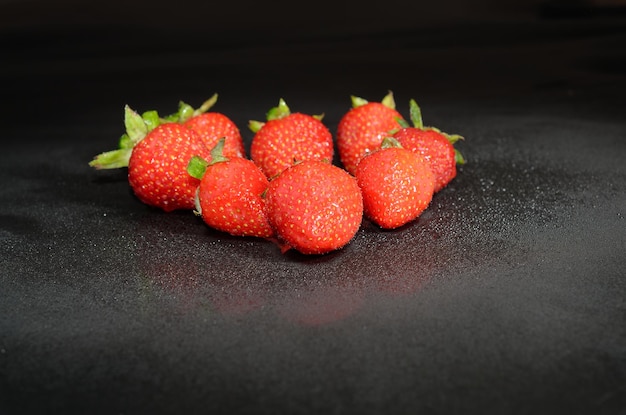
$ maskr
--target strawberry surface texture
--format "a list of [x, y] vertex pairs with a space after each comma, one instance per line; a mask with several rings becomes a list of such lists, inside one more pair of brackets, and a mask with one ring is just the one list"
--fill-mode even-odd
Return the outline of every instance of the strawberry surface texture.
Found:
[[215, 112], [209, 112], [192, 117], [183, 124], [198, 133], [208, 148], [213, 148], [221, 138], [225, 139], [223, 154], [227, 157], [246, 157], [245, 148], [241, 134], [237, 126], [230, 118], [223, 114]]
[[371, 220], [383, 228], [390, 229], [397, 228], [414, 220], [427, 208], [433, 198], [435, 177], [428, 163], [419, 155], [401, 147], [395, 139], [385, 139], [379, 149], [363, 157], [357, 166], [356, 177], [361, 190], [364, 203], [364, 214]]
[[167, 212], [179, 209], [193, 209], [195, 205], [195, 194], [200, 181], [187, 173], [187, 166], [190, 159], [195, 156], [210, 157], [210, 152], [198, 135], [194, 131], [175, 123], [167, 123], [158, 126], [152, 131], [134, 147], [128, 165], [128, 178], [130, 186], [138, 198], [145, 204], [159, 208]]
[[266, 195], [268, 217], [278, 236], [287, 246], [305, 254], [323, 254], [343, 247], [350, 242], [360, 228], [363, 214], [363, 205], [361, 193], [355, 178], [344, 170], [327, 162], [315, 161], [305, 161], [296, 164], [286, 170], [270, 182]]

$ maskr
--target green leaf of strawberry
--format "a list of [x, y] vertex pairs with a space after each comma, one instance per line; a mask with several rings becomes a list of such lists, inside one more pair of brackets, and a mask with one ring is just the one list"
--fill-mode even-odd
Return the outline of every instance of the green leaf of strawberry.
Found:
[[145, 119], [127, 105], [125, 107], [125, 119], [124, 123], [126, 131], [126, 133], [130, 140], [132, 144], [135, 144], [143, 139], [147, 133], [149, 129], [148, 124]]
[[161, 121], [156, 111], [148, 111], [140, 115], [126, 104], [124, 111], [124, 118], [125, 132], [120, 138], [118, 145], [118, 149], [106, 152], [96, 155], [89, 165], [97, 169], [113, 169], [127, 167], [133, 149], [137, 143], [144, 139], [147, 134], [159, 125]]
[[280, 98], [279, 103], [276, 107], [271, 108], [266, 115], [267, 122], [268, 121], [285, 118], [291, 114], [291, 112], [284, 99]]

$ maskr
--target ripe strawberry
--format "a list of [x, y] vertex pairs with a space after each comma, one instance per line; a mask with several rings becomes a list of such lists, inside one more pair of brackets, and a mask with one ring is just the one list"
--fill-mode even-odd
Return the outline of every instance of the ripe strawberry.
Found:
[[396, 110], [392, 92], [390, 91], [381, 102], [369, 102], [361, 98], [352, 96], [352, 108], [342, 116], [338, 125], [336, 137], [340, 159], [345, 169], [354, 175], [359, 160], [366, 154], [379, 148], [384, 137], [388, 136], [392, 130], [397, 130], [400, 126], [397, 120], [403, 120], [402, 115]]
[[332, 160], [334, 153], [333, 140], [331, 132], [321, 121], [323, 116], [316, 116], [300, 113], [292, 113], [284, 100], [280, 98], [278, 106], [271, 109], [267, 114], [267, 122], [250, 121], [249, 127], [255, 134], [252, 139], [250, 151], [251, 159], [258, 165], [268, 178], [273, 178], [287, 168], [293, 165], [294, 161], [317, 160]]
[[362, 158], [357, 167], [356, 178], [362, 193], [363, 199], [365, 216], [384, 229], [393, 229], [409, 223], [418, 217], [428, 206], [432, 200], [434, 189], [434, 176], [428, 164], [418, 155], [401, 147], [394, 138], [385, 138], [379, 150], [373, 152]]
[[217, 112], [209, 111], [217, 101], [218, 95], [214, 94], [211, 98], [204, 102], [200, 108], [196, 109], [183, 102], [180, 103], [178, 112], [167, 117], [167, 120], [179, 122], [197, 132], [204, 141], [208, 148], [213, 148], [222, 137], [226, 139], [224, 146], [223, 153], [225, 157], [245, 157], [245, 148], [242, 137], [238, 128], [234, 122], [224, 114]]
[[269, 219], [280, 241], [284, 242], [283, 253], [291, 247], [304, 254], [323, 254], [343, 247], [350, 242], [358, 230], [362, 221], [363, 205], [361, 194], [355, 178], [344, 170], [327, 162], [310, 160], [297, 163], [285, 170], [270, 182], [266, 195], [266, 207]]
[[464, 164], [465, 160], [460, 152], [454, 148], [454, 143], [464, 138], [459, 135], [450, 135], [442, 132], [436, 128], [432, 127], [424, 127], [420, 109], [415, 100], [410, 100], [410, 115], [413, 126], [409, 126], [405, 121], [401, 122], [402, 128], [393, 134], [402, 147], [421, 155], [429, 163], [432, 170], [435, 175], [435, 192], [439, 191], [449, 184], [456, 176], [457, 172], [457, 164]]
[[274, 234], [265, 213], [265, 202], [261, 195], [267, 188], [269, 183], [266, 177], [253, 161], [240, 157], [225, 157], [223, 152], [225, 145], [225, 139], [221, 138], [211, 152], [211, 162], [195, 156], [190, 162], [188, 168], [189, 174], [201, 180], [198, 190], [196, 202], [196, 210], [206, 224], [217, 230], [237, 236], [250, 236], [268, 238]]
[[194, 131], [177, 123], [166, 122], [161, 124], [157, 112], [151, 111], [141, 116], [126, 106], [125, 111], [125, 122], [127, 133], [122, 136], [119, 149], [99, 154], [89, 164], [96, 169], [108, 169], [128, 167], [128, 181], [136, 196], [144, 203], [168, 212], [179, 209], [193, 209], [196, 189], [201, 181], [188, 175], [186, 168], [189, 161], [193, 156], [210, 157], [210, 151]]
[[166, 123], [158, 126], [134, 147], [128, 164], [129, 184], [139, 199], [149, 205], [158, 207], [167, 212], [179, 209], [193, 209], [195, 194], [199, 181], [185, 173], [189, 159], [196, 155], [208, 157], [209, 151], [200, 138], [193, 131], [174, 123]]

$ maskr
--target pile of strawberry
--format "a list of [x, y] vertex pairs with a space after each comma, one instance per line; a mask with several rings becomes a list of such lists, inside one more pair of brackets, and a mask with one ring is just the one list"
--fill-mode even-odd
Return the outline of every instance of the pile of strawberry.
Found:
[[[181, 209], [194, 211], [211, 228], [237, 236], [259, 237], [276, 242], [283, 252], [294, 249], [304, 254], [323, 254], [342, 248], [351, 241], [361, 226], [364, 217], [384, 229], [394, 229], [417, 219], [429, 205], [434, 194], [444, 188], [457, 174], [457, 165], [465, 161], [453, 144], [462, 136], [445, 134], [435, 127], [424, 127], [420, 109], [414, 100], [410, 100], [410, 125], [396, 109], [393, 95], [390, 91], [381, 102], [371, 102], [352, 96], [352, 107], [340, 119], [335, 138], [322, 121], [324, 116], [291, 112], [284, 100], [266, 114], [266, 121], [250, 121], [248, 126], [254, 134], [248, 159], [240, 131], [230, 118], [211, 109], [217, 100], [217, 93], [197, 109], [181, 102], [176, 113], [161, 118], [155, 110], [140, 114], [125, 106], [125, 133], [121, 138], [118, 149], [99, 154], [89, 164], [96, 169], [128, 168], [128, 181], [134, 193], [141, 202], [168, 212]], [[342, 167], [332, 164], [335, 141]]]

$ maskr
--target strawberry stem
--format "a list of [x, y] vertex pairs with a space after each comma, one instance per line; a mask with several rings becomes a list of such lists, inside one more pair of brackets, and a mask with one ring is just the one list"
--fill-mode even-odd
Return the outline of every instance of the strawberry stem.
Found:
[[212, 97], [205, 101], [200, 107], [194, 111], [194, 116], [196, 116], [204, 113], [214, 106], [217, 101], [218, 97], [218, 93], [215, 93]]

